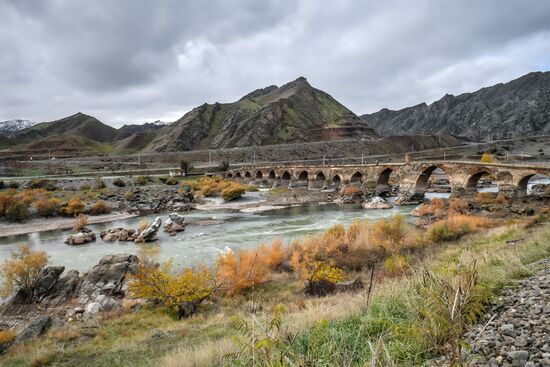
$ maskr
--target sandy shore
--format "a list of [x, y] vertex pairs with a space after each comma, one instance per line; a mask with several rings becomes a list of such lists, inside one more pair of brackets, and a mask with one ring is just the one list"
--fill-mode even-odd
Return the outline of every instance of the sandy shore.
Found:
[[[16, 223], [0, 222], [0, 237], [4, 237], [52, 230], [63, 229], [69, 229], [73, 227], [74, 223], [74, 218], [40, 218], [30, 220], [23, 223]], [[134, 217], [136, 216], [135, 214], [123, 213], [113, 213], [111, 214], [92, 216], [88, 216], [88, 220], [89, 224], [103, 223], [123, 219]]]

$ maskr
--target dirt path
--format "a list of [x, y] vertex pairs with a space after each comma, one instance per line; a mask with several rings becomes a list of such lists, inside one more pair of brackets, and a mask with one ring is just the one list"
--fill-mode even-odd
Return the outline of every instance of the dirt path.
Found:
[[[0, 238], [10, 236], [60, 229], [69, 229], [73, 227], [74, 223], [74, 218], [41, 218], [29, 220], [23, 223], [16, 223], [0, 222]], [[93, 216], [88, 216], [88, 220], [89, 224], [103, 223], [123, 219], [134, 217], [136, 216], [135, 214], [123, 213], [114, 213], [110, 214]]]

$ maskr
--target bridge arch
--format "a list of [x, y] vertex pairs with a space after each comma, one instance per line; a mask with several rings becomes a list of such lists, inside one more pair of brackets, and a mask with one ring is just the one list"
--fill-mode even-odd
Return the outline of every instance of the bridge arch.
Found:
[[300, 172], [299, 173], [297, 177], [299, 179], [297, 180], [304, 181], [308, 180], [308, 172], [306, 170], [304, 170]]
[[342, 176], [341, 178], [340, 174], [335, 174], [332, 178], [332, 180], [331, 180], [334, 185], [338, 186], [340, 185], [342, 181]]
[[550, 192], [550, 176], [537, 173], [533, 172], [533, 173], [528, 174], [521, 178], [518, 183], [517, 188], [517, 193], [519, 197], [523, 197], [535, 194], [532, 189], [534, 185], [539, 184], [547, 185], [546, 186], [543, 191], [546, 192]]
[[270, 170], [272, 171], [269, 171], [268, 175], [268, 179], [272, 180], [275, 179], [276, 179], [276, 175], [274, 170]]
[[233, 174], [230, 172], [228, 173], [227, 174], [227, 178], [229, 179], [233, 178]]
[[251, 173], [248, 171], [246, 171], [244, 175], [245, 178], [251, 178]]
[[387, 168], [382, 169], [378, 174], [376, 181], [376, 193], [381, 194], [389, 193], [391, 191], [390, 182], [390, 177], [395, 174], [396, 171], [397, 170], [391, 167], [387, 167]]
[[319, 171], [315, 176], [315, 180], [318, 181], [325, 181], [326, 179], [326, 178], [325, 174], [321, 171]]
[[350, 183], [361, 183], [363, 178], [363, 174], [361, 172], [357, 171], [350, 177]]
[[281, 176], [281, 180], [285, 181], [289, 181], [291, 180], [291, 176], [289, 172], [288, 171], [284, 171], [282, 175]]
[[468, 189], [472, 189], [476, 188], [479, 181], [482, 177], [490, 174], [487, 170], [484, 170], [477, 172], [469, 176], [466, 182], [466, 188]]
[[438, 165], [430, 165], [420, 171], [422, 172], [417, 176], [415, 182], [414, 191], [414, 195], [417, 196], [424, 197], [425, 192], [427, 191], [428, 183], [434, 171], [439, 170], [448, 178], [450, 184], [450, 176], [448, 172], [443, 168]]
[[237, 171], [235, 175], [235, 178], [241, 178], [242, 176], [241, 177], [241, 172], [239, 171]]
[[263, 173], [261, 171], [257, 171], [255, 177], [257, 179], [263, 179]]

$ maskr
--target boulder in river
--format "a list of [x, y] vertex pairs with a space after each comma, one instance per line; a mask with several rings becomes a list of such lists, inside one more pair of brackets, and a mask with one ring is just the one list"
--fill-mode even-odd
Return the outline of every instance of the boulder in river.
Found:
[[148, 242], [155, 241], [157, 238], [157, 233], [160, 228], [162, 224], [162, 221], [160, 217], [156, 217], [154, 221], [149, 224], [137, 237], [134, 242]]
[[390, 209], [394, 206], [393, 205], [382, 198], [377, 196], [376, 196], [365, 202], [363, 204], [363, 208], [368, 209]]
[[185, 228], [186, 224], [184, 223], [185, 217], [176, 213], [171, 213], [168, 218], [165, 222], [164, 226], [164, 230], [168, 233], [175, 236], [176, 232], [177, 232], [185, 230]]
[[137, 236], [137, 231], [133, 229], [117, 228], [107, 230], [103, 231], [100, 234], [101, 239], [106, 242], [121, 241], [134, 241]]
[[83, 231], [76, 234], [69, 236], [65, 241], [66, 244], [71, 245], [79, 245], [95, 241], [96, 237], [95, 233], [91, 232], [83, 232]]

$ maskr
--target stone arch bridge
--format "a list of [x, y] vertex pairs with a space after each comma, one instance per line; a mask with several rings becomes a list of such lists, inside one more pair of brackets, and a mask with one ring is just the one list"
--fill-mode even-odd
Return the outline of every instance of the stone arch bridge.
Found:
[[379, 194], [390, 191], [390, 176], [394, 177], [399, 186], [399, 196], [406, 201], [415, 201], [423, 198], [426, 191], [428, 180], [438, 168], [448, 176], [452, 196], [470, 195], [476, 192], [476, 186], [481, 177], [488, 176], [498, 185], [499, 195], [503, 195], [509, 198], [527, 196], [527, 185], [530, 178], [538, 174], [550, 177], [550, 167], [458, 161], [431, 161], [426, 162], [395, 163], [358, 165], [282, 165], [260, 166], [245, 166], [229, 170], [226, 174], [226, 178], [275, 186], [292, 187], [301, 187], [311, 189], [354, 185], [366, 187]]

